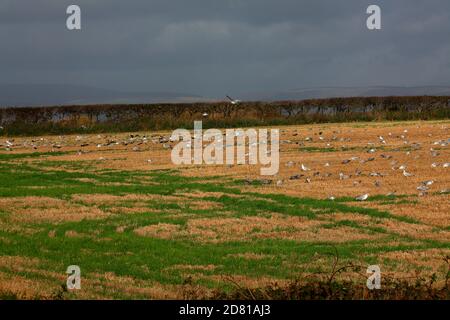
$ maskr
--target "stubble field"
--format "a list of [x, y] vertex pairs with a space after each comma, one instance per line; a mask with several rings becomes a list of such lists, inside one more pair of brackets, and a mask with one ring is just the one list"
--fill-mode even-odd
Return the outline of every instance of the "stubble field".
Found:
[[[448, 280], [450, 248], [450, 121], [325, 124], [280, 127], [280, 170], [277, 176], [260, 177], [258, 166], [242, 165], [208, 166], [204, 165], [174, 166], [171, 162], [170, 132], [146, 132], [30, 137], [2, 137], [0, 141], [0, 298], [41, 299], [141, 299], [206, 298], [238, 288], [259, 288], [276, 283], [281, 286], [293, 280], [333, 273], [341, 266], [353, 266], [339, 270], [339, 277], [360, 284], [366, 284], [366, 266], [379, 264], [384, 279], [391, 278], [414, 282], [420, 277], [434, 279], [432, 284], [438, 286]], [[67, 276], [65, 272], [69, 264], [81, 267], [81, 290], [67, 291], [64, 287]], [[355, 197], [366, 194], [367, 200], [358, 202]]]

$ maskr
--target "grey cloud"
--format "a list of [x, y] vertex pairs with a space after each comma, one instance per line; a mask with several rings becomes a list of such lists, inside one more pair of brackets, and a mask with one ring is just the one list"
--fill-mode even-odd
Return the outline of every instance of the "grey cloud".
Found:
[[[266, 91], [315, 86], [428, 85], [450, 84], [450, 46], [448, 42], [450, 30], [450, 2], [438, 0], [425, 1], [415, 0], [368, 1], [294, 0], [166, 0], [162, 1], [136, 0], [125, 1], [111, 0], [60, 0], [3, 0], [0, 6], [0, 64], [1, 68], [0, 83], [69, 83], [115, 89], [194, 92], [205, 96], [221, 96], [227, 92]], [[74, 2], [82, 7], [83, 31], [71, 33], [65, 29], [65, 8]], [[371, 33], [365, 27], [366, 7], [374, 2], [382, 7], [383, 30]]]

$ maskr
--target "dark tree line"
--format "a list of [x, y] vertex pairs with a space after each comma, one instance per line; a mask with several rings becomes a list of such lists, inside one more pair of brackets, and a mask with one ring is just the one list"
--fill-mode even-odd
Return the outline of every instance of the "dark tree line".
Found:
[[203, 120], [206, 126], [225, 126], [275, 124], [286, 124], [320, 122], [371, 120], [384, 120], [439, 119], [450, 118], [450, 96], [418, 96], [414, 97], [356, 97], [346, 98], [312, 99], [297, 101], [253, 102], [244, 102], [234, 105], [227, 102], [178, 104], [97, 105], [14, 108], [0, 108], [0, 122], [3, 128], [2, 134], [53, 133], [76, 132], [87, 130], [94, 132], [110, 130], [114, 131], [133, 130], [168, 129], [184, 126], [189, 127], [194, 120]]

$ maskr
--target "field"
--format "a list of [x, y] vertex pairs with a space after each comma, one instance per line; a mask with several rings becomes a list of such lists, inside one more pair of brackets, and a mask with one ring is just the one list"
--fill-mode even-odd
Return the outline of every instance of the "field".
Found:
[[[415, 283], [419, 279], [432, 279], [431, 285], [438, 287], [448, 281], [450, 253], [450, 120], [438, 121], [321, 124], [280, 127], [280, 171], [277, 176], [261, 177], [258, 166], [243, 165], [203, 166], [173, 166], [170, 156], [169, 131], [24, 137], [2, 137], [0, 158], [0, 298], [39, 299], [151, 299], [206, 298], [244, 288], [251, 290], [276, 284], [281, 287], [295, 280], [331, 275], [365, 286], [367, 265], [380, 265], [383, 280], [390, 278]], [[69, 264], [81, 267], [81, 290], [68, 291], [64, 288]], [[356, 201], [356, 197], [368, 193], [367, 201]], [[310, 170], [301, 170], [302, 164]]]

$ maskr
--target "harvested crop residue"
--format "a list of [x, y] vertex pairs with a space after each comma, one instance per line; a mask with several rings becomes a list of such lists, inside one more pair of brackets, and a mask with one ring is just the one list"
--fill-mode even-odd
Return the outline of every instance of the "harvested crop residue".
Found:
[[75, 221], [80, 221], [84, 219], [101, 219], [107, 217], [109, 214], [95, 207], [89, 207], [71, 203], [65, 200], [46, 197], [18, 197], [14, 198], [0, 198], [0, 210], [4, 210], [10, 212], [10, 217], [12, 221], [23, 222], [52, 222]]
[[275, 214], [268, 218], [255, 216], [238, 218], [194, 219], [189, 219], [184, 228], [178, 225], [164, 224], [152, 225], [134, 230], [138, 235], [165, 239], [182, 238], [203, 242], [249, 241], [253, 239], [284, 239], [306, 241], [330, 241], [341, 242], [366, 239], [376, 239], [380, 236], [370, 234], [344, 226], [331, 229], [317, 228], [323, 223], [318, 220], [310, 220], [299, 217], [282, 217]]

